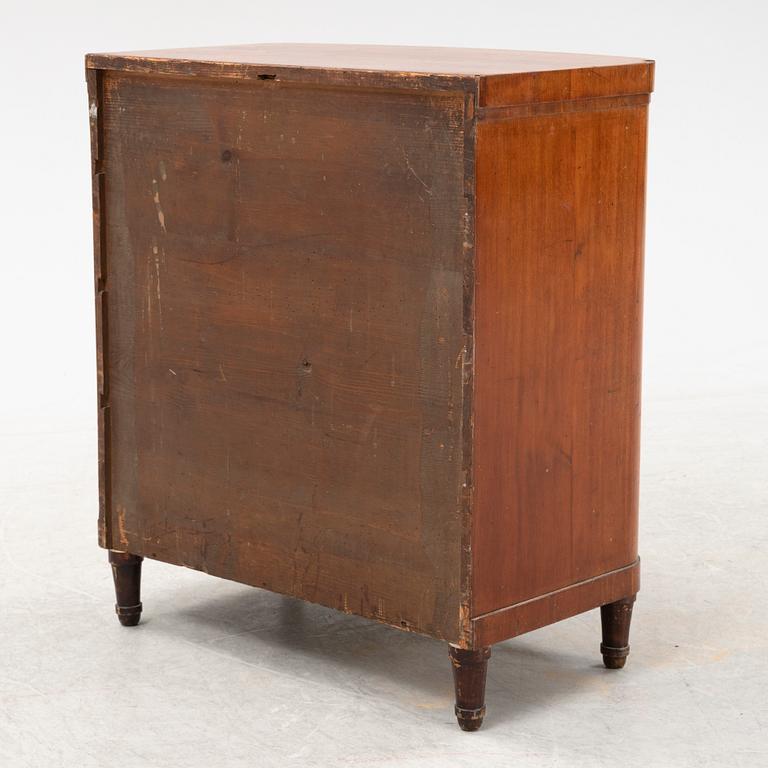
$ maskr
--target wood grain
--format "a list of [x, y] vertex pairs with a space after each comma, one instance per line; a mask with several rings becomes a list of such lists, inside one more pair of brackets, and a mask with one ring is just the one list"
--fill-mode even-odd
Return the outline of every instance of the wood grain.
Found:
[[432, 47], [289, 44], [262, 44], [116, 53], [88, 54], [86, 63], [89, 68], [204, 77], [268, 80], [319, 85], [470, 91], [477, 94], [479, 107], [496, 106], [651, 92], [654, 63], [644, 59], [598, 55], [525, 51]]
[[110, 479], [108, 450], [110, 443], [109, 434], [110, 418], [108, 394], [108, 382], [105, 370], [105, 362], [108, 345], [105, 281], [106, 271], [105, 258], [106, 250], [104, 242], [106, 235], [104, 195], [105, 190], [102, 160], [103, 132], [103, 72], [87, 69], [86, 78], [88, 97], [91, 156], [94, 287], [96, 318], [96, 336], [98, 463], [99, 506], [98, 531], [100, 546], [107, 547], [109, 538], [107, 529], [110, 521], [109, 505], [111, 501]]
[[479, 84], [479, 106], [483, 107], [566, 101], [601, 97], [650, 93], [653, 86], [653, 63], [646, 61], [629, 64], [625, 61], [621, 64], [588, 66], [580, 68], [563, 67], [557, 70], [532, 73], [527, 72], [493, 75], [482, 78]]
[[89, 54], [87, 64], [96, 68], [108, 68], [113, 61], [133, 59], [156, 63], [162, 60], [185, 62], [214, 63], [218, 65], [237, 64], [305, 69], [396, 72], [419, 73], [429, 75], [469, 76], [551, 72], [622, 66], [626, 68], [639, 63], [648, 64], [646, 59], [588, 54], [445, 47], [287, 43], [262, 43], [255, 44], [94, 54]]
[[637, 593], [640, 587], [640, 565], [639, 560], [627, 566], [565, 587], [559, 590], [536, 596], [528, 600], [478, 616], [473, 619], [473, 640], [475, 647], [481, 647], [521, 635]]
[[654, 63], [641, 59], [523, 52], [357, 46], [258, 45], [87, 56], [91, 125], [99, 401], [100, 545], [114, 550], [180, 564], [438, 637], [469, 651], [634, 594], [639, 586], [637, 543], [641, 311], [646, 125]]
[[448, 639], [458, 639], [461, 518], [463, 299], [465, 218], [464, 175], [464, 98], [453, 94], [306, 89], [226, 81], [186, 81], [107, 73], [104, 82], [104, 163], [109, 224], [106, 240], [111, 428], [111, 517], [109, 546], [198, 569]]
[[477, 129], [475, 412], [473, 531], [473, 617], [499, 610], [628, 565], [637, 559], [637, 536], [643, 216], [647, 107], [631, 107], [479, 122]]

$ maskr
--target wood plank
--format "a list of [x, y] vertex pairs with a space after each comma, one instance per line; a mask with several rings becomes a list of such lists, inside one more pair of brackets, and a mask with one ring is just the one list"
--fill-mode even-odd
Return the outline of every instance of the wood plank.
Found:
[[253, 44], [233, 46], [90, 54], [86, 58], [87, 67], [158, 74], [261, 80], [266, 83], [275, 82], [341, 86], [441, 90], [461, 90], [479, 94], [479, 106], [485, 107], [647, 93], [652, 90], [653, 63], [645, 59], [568, 53], [436, 47], [293, 44]]
[[640, 570], [639, 560], [627, 566], [569, 586], [515, 605], [479, 616], [473, 620], [474, 640], [477, 647], [487, 646], [534, 630], [637, 593], [640, 587]]
[[643, 61], [635, 63], [577, 68], [565, 68], [555, 71], [530, 72], [495, 75], [482, 78], [479, 85], [479, 106], [484, 107], [567, 101], [622, 95], [647, 94], [653, 90], [653, 62]]
[[631, 564], [637, 557], [641, 310], [646, 128], [647, 108], [643, 105], [597, 111], [576, 112], [480, 122], [477, 127], [475, 433], [472, 548], [474, 617], [541, 596]]
[[232, 81], [178, 80], [107, 72], [104, 76], [104, 165], [106, 177], [112, 506], [110, 546], [277, 591], [450, 640], [458, 640], [462, 523], [463, 305], [467, 200], [464, 196], [464, 94], [408, 91], [378, 93]]
[[189, 62], [262, 66], [308, 69], [417, 73], [429, 75], [470, 76], [549, 72], [600, 67], [609, 67], [647, 63], [645, 59], [588, 54], [445, 47], [323, 44], [301, 43], [262, 43], [254, 44], [174, 49], [117, 53], [89, 54], [89, 64], [99, 69], [109, 64], [109, 58], [125, 60], [129, 58], [150, 60], [173, 59]]

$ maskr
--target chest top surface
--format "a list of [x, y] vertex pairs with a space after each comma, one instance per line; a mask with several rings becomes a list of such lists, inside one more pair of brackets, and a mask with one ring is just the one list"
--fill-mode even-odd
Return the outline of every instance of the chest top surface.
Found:
[[586, 54], [441, 47], [265, 43], [228, 46], [91, 54], [86, 57], [86, 67], [93, 69], [208, 77], [268, 80], [338, 86], [477, 90], [480, 107], [646, 93], [652, 91], [653, 63], [647, 59]]
[[404, 73], [463, 76], [475, 76], [540, 72], [638, 64], [648, 64], [645, 59], [601, 55], [489, 49], [402, 46], [282, 43], [255, 44], [143, 51], [93, 55], [99, 58], [150, 60], [182, 60], [190, 62], [227, 63], [247, 65]]

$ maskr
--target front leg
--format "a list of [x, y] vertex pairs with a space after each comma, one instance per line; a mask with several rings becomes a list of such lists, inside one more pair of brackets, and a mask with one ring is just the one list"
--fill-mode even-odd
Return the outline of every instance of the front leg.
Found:
[[633, 606], [636, 596], [632, 596], [601, 606], [602, 635], [603, 639], [600, 647], [605, 666], [609, 669], [620, 669], [624, 667], [629, 651], [629, 632]]
[[465, 731], [476, 731], [481, 727], [485, 713], [485, 692], [487, 665], [491, 652], [490, 646], [474, 650], [461, 649], [451, 645], [449, 649], [449, 654], [452, 664], [456, 699], [455, 712], [460, 728]]
[[115, 588], [116, 598], [115, 611], [122, 626], [134, 626], [139, 623], [142, 607], [140, 599], [141, 571], [143, 557], [124, 552], [109, 550], [109, 560], [112, 570]]

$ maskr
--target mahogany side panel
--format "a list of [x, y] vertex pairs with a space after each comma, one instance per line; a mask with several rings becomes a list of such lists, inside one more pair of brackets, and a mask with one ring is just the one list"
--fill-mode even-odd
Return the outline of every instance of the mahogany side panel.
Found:
[[[536, 599], [626, 567], [637, 560], [641, 321], [646, 132], [647, 106], [641, 105], [504, 119], [481, 119], [477, 126], [474, 447], [474, 480], [472, 544], [474, 618]], [[596, 607], [579, 600], [580, 610]]]
[[464, 191], [466, 107], [464, 93], [316, 88], [273, 81], [161, 77], [104, 72], [104, 177], [105, 181], [111, 438], [110, 546], [280, 592], [460, 643], [461, 545], [463, 525], [464, 301], [468, 202]]
[[638, 560], [630, 565], [505, 608], [480, 615], [473, 619], [473, 633], [474, 647], [480, 647], [518, 636], [614, 601], [621, 600], [627, 596], [636, 594], [640, 586], [640, 565]]

